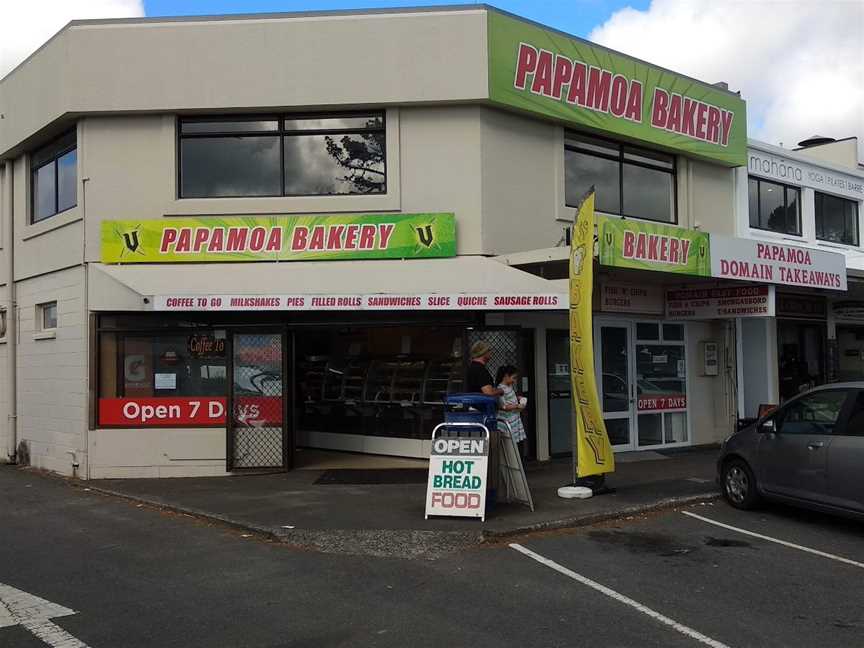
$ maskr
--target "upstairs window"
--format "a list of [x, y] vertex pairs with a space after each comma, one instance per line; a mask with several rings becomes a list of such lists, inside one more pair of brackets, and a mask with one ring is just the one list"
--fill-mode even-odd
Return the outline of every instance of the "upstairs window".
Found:
[[855, 246], [859, 244], [858, 202], [816, 192], [815, 197], [815, 215], [816, 237], [820, 240]]
[[594, 184], [596, 192], [595, 206], [598, 212], [670, 223], [678, 222], [675, 211], [675, 156], [575, 133], [567, 133], [565, 141], [565, 201], [568, 206], [575, 207], [580, 197]]
[[75, 131], [72, 131], [32, 153], [30, 157], [31, 179], [31, 223], [37, 223], [76, 206], [77, 202], [77, 148]]
[[277, 196], [308, 196], [386, 193], [385, 115], [379, 112], [349, 114], [233, 117], [229, 119], [202, 118], [180, 120], [180, 198]]
[[785, 234], [801, 236], [800, 202], [800, 189], [756, 178], [750, 176], [748, 183], [750, 227]]

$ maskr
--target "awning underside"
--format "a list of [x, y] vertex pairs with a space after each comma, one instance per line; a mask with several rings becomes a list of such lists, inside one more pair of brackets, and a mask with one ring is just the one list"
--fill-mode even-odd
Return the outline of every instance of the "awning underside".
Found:
[[567, 308], [567, 282], [547, 280], [487, 258], [466, 256], [446, 259], [212, 264], [159, 264], [116, 266], [91, 264], [90, 307], [94, 311], [153, 310], [345, 310], [352, 309], [387, 310], [441, 310], [456, 309], [509, 310], [558, 310]]

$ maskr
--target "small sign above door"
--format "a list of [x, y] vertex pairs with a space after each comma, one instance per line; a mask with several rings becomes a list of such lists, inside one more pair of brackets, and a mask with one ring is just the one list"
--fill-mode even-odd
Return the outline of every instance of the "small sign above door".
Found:
[[618, 282], [600, 282], [600, 310], [604, 312], [610, 312], [663, 315], [664, 311], [664, 305], [662, 287], [655, 285], [643, 285]]

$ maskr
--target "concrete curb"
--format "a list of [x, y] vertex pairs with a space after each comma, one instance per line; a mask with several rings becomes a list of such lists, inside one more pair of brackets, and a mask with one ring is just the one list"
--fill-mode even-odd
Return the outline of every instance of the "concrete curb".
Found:
[[326, 530], [304, 529], [284, 529], [260, 525], [192, 507], [178, 505], [155, 498], [138, 496], [81, 482], [72, 484], [75, 488], [140, 504], [219, 523], [238, 530], [253, 533], [275, 542], [318, 550], [324, 552], [387, 557], [422, 558], [433, 559], [462, 547], [497, 542], [520, 535], [579, 527], [716, 499], [720, 497], [720, 492], [713, 490], [681, 497], [670, 497], [637, 505], [536, 523], [503, 530], [453, 531], [397, 529], [330, 529]]
[[580, 527], [642, 514], [657, 511], [718, 499], [721, 495], [719, 491], [712, 490], [701, 493], [686, 496], [665, 498], [652, 502], [606, 511], [598, 512], [542, 522], [498, 531], [486, 529], [482, 532], [484, 542], [492, 542], [520, 535]]

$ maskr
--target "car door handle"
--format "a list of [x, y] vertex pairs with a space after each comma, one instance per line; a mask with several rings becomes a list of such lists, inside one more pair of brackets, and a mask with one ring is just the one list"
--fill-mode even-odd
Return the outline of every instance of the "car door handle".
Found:
[[809, 450], [815, 450], [823, 447], [825, 443], [821, 442], [810, 442], [807, 446]]

